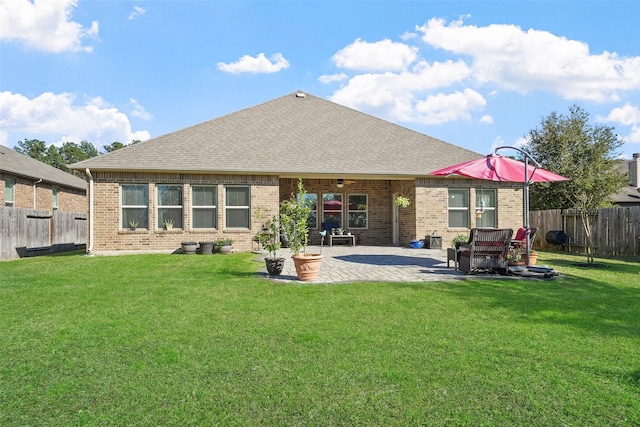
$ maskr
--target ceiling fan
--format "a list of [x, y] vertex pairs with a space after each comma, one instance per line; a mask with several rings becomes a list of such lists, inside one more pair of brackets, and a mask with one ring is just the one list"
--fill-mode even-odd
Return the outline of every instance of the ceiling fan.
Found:
[[338, 188], [342, 188], [345, 184], [349, 185], [352, 184], [353, 184], [357, 181], [341, 179], [337, 179], [337, 180], [336, 184]]

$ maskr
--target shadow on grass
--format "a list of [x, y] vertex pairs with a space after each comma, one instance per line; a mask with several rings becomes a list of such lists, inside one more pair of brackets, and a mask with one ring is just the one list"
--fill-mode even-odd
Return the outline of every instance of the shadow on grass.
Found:
[[[550, 280], [508, 279], [484, 279], [460, 282], [451, 282], [447, 286], [439, 287], [437, 291], [456, 295], [478, 309], [501, 310], [511, 311], [522, 322], [558, 324], [567, 325], [606, 336], [621, 336], [637, 338], [640, 334], [640, 289], [630, 287], [609, 285], [605, 280], [598, 280], [571, 275]], [[629, 268], [623, 265], [612, 265], [606, 271], [618, 270], [628, 272]], [[554, 267], [562, 270], [562, 262], [554, 259]], [[567, 261], [567, 266], [576, 262]]]

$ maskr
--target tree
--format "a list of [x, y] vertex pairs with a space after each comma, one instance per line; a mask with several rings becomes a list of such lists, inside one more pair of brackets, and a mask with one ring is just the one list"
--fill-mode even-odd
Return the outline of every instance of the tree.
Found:
[[528, 152], [546, 169], [567, 177], [570, 181], [551, 183], [536, 183], [531, 187], [530, 200], [532, 209], [557, 209], [575, 207], [578, 195], [583, 193], [590, 194], [594, 208], [609, 205], [613, 195], [629, 182], [625, 174], [618, 172], [615, 168], [619, 154], [617, 150], [624, 143], [614, 132], [614, 128], [600, 125], [593, 126], [588, 123], [589, 114], [575, 105], [570, 108], [570, 117], [565, 117], [554, 112], [542, 120], [541, 128], [531, 130], [523, 149]]
[[19, 141], [17, 145], [14, 149], [15, 151], [23, 154], [28, 156], [32, 158], [46, 163], [47, 151], [47, 146], [45, 142], [37, 139], [27, 140], [25, 137], [24, 141]]
[[629, 183], [626, 174], [618, 172], [615, 167], [619, 155], [617, 151], [624, 143], [614, 132], [614, 128], [601, 125], [589, 125], [589, 114], [576, 105], [569, 108], [570, 116], [565, 117], [554, 112], [542, 120], [541, 128], [531, 130], [523, 149], [528, 152], [546, 169], [567, 177], [570, 181], [550, 183], [535, 183], [530, 190], [530, 205], [533, 210], [575, 208], [580, 211], [587, 240], [587, 251], [589, 263], [593, 262], [592, 251], [592, 228], [589, 214], [593, 209], [611, 205], [611, 196]]
[[125, 147], [126, 145], [120, 142], [116, 141], [111, 144], [105, 145], [103, 147], [105, 151], [105, 153], [108, 153]]

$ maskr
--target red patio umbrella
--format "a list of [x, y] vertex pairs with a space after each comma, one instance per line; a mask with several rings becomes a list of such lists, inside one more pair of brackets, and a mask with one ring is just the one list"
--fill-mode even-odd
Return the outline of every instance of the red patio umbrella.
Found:
[[[440, 176], [457, 175], [478, 179], [495, 181], [518, 182], [524, 183], [524, 219], [526, 231], [526, 262], [529, 266], [530, 247], [529, 224], [529, 186], [531, 182], [549, 182], [570, 180], [568, 178], [540, 168], [539, 163], [526, 152], [516, 147], [497, 147], [495, 154], [490, 154], [483, 158], [469, 161], [434, 171], [428, 174]], [[497, 151], [506, 148], [514, 149], [523, 154], [525, 161], [523, 162], [499, 155]], [[534, 165], [529, 165], [530, 160]]]

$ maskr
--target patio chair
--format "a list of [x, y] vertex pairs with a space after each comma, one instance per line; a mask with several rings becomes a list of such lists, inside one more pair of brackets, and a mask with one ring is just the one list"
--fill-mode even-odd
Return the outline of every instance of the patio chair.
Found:
[[513, 229], [499, 229], [475, 228], [471, 230], [471, 239], [470, 243], [460, 245], [459, 260], [459, 269], [468, 274], [480, 271], [496, 271], [502, 274], [506, 274], [508, 270], [508, 266], [507, 255], [513, 234]]
[[[522, 227], [517, 230], [516, 234], [511, 241], [511, 247], [525, 247], [526, 243], [526, 227]], [[534, 227], [530, 227], [529, 232], [530, 248], [533, 248], [534, 239], [538, 228]]]

